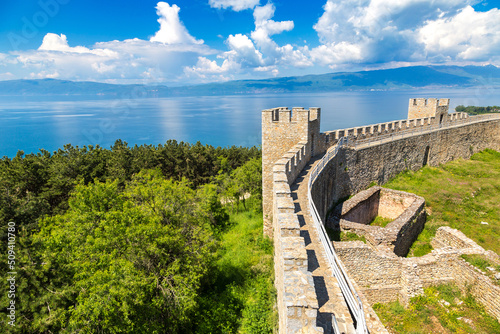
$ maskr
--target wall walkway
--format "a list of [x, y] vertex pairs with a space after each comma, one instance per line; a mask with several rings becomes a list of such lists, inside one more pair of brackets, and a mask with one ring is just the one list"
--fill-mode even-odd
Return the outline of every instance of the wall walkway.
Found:
[[[338, 293], [339, 281], [331, 275], [332, 265], [324, 245], [319, 245], [316, 235], [320, 236], [317, 226], [310, 224], [311, 212], [306, 208], [312, 203], [320, 221], [324, 221], [327, 212], [336, 202], [366, 188], [373, 180], [381, 184], [405, 169], [416, 170], [426, 164], [435, 165], [459, 158], [467, 159], [474, 153], [487, 148], [500, 149], [500, 115], [468, 117], [459, 114], [450, 114], [444, 124], [436, 124], [432, 118], [412, 121], [399, 121], [322, 133], [312, 137], [316, 142], [305, 139], [294, 146], [273, 165], [271, 182], [272, 214], [272, 230], [275, 247], [275, 283], [278, 293], [279, 333], [322, 333], [337, 332], [335, 321], [347, 333], [354, 333], [353, 325], [358, 333], [366, 332], [355, 321], [347, 319], [344, 304]], [[370, 333], [387, 333], [362, 294], [360, 294], [367, 326]], [[342, 137], [348, 137], [335, 152], [326, 149], [336, 146]], [[310, 183], [310, 198], [305, 197], [305, 185]], [[311, 152], [320, 153], [313, 162], [309, 162]], [[356, 284], [352, 282], [351, 286], [359, 292]]]

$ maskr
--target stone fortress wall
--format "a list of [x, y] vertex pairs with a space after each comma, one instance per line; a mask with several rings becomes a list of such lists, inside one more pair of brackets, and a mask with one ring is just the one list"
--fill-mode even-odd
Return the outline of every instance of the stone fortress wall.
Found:
[[[280, 333], [306, 333], [323, 332], [317, 325], [318, 305], [312, 274], [307, 271], [307, 255], [304, 239], [300, 233], [300, 224], [291, 195], [290, 186], [313, 156], [322, 155], [343, 137], [347, 136], [349, 145], [341, 147], [337, 154], [331, 159], [317, 178], [311, 190], [311, 196], [324, 222], [327, 213], [337, 202], [366, 188], [374, 181], [381, 184], [405, 169], [416, 170], [426, 164], [435, 165], [459, 158], [467, 159], [474, 153], [487, 148], [500, 150], [500, 119], [487, 116], [468, 117], [465, 113], [443, 114], [442, 110], [447, 109], [448, 99], [437, 100], [437, 105], [430, 99], [431, 105], [436, 105], [434, 116], [389, 122], [366, 126], [320, 133], [320, 109], [286, 108], [276, 108], [262, 111], [263, 198], [264, 233], [274, 239], [275, 257], [275, 283], [277, 294]], [[412, 290], [402, 294], [402, 286], [419, 287], [425, 279], [417, 275], [411, 264], [398, 264], [389, 258], [380, 258], [380, 266], [387, 274], [384, 280], [387, 284], [376, 290], [362, 289], [366, 296], [361, 295], [362, 299], [387, 301], [403, 295], [403, 301], [413, 295]], [[336, 249], [345, 254], [351, 254], [364, 269], [368, 268], [359, 261], [372, 249], [359, 244], [344, 251], [341, 246], [336, 244]], [[430, 271], [434, 270], [439, 274], [440, 267], [429, 265]], [[369, 306], [364, 305], [366, 314], [374, 314]], [[375, 333], [379, 324], [373, 324], [370, 333]], [[353, 276], [359, 270], [349, 270]], [[440, 277], [447, 277], [444, 272]]]

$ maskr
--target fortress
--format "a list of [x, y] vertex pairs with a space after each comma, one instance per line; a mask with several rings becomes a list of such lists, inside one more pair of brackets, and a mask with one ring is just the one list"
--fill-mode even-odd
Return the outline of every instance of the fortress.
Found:
[[[406, 304], [411, 297], [421, 294], [426, 286], [453, 282], [463, 289], [472, 284], [471, 291], [488, 312], [500, 320], [500, 287], [460, 258], [460, 254], [482, 254], [500, 265], [498, 254], [483, 249], [457, 230], [441, 227], [432, 242], [435, 250], [422, 258], [405, 258], [406, 253], [425, 223], [425, 208], [423, 199], [412, 194], [391, 191], [378, 187], [368, 189], [372, 183], [382, 184], [404, 170], [416, 170], [425, 165], [435, 166], [459, 158], [468, 159], [473, 154], [487, 148], [500, 150], [500, 115], [469, 116], [464, 113], [448, 113], [449, 99], [409, 99], [408, 119], [320, 133], [321, 108], [276, 108], [262, 111], [262, 162], [264, 233], [274, 239], [275, 257], [275, 276], [280, 333], [388, 333], [371, 307], [372, 303], [399, 300]], [[339, 228], [364, 235], [368, 242], [331, 242], [324, 228], [325, 224], [334, 229]], [[387, 216], [393, 221], [384, 228], [367, 225], [376, 214]], [[351, 199], [339, 205], [345, 199], [354, 195]], [[332, 214], [327, 221], [327, 213], [332, 210]]]

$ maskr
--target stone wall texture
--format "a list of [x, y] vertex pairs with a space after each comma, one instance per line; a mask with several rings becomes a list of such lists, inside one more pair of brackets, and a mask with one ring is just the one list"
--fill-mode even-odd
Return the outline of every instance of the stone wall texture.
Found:
[[500, 150], [500, 120], [496, 119], [491, 121], [467, 123], [461, 126], [438, 129], [429, 133], [418, 134], [418, 130], [412, 137], [396, 138], [391, 141], [369, 146], [365, 145], [356, 148], [350, 147], [343, 147], [335, 158], [331, 160], [320, 175], [312, 190], [312, 195], [318, 211], [324, 220], [328, 211], [336, 203], [368, 187], [373, 181], [381, 185], [404, 170], [417, 170], [425, 164], [436, 166], [458, 158], [469, 159], [472, 154], [487, 148]]
[[[323, 153], [338, 142], [341, 137], [348, 136], [350, 145], [340, 149], [317, 178], [311, 191], [312, 198], [323, 221], [329, 209], [337, 202], [368, 187], [372, 181], [381, 184], [405, 169], [416, 170], [426, 164], [435, 165], [459, 158], [467, 159], [474, 153], [486, 148], [500, 149], [500, 119], [487, 120], [481, 116], [468, 118], [466, 114], [459, 113], [442, 115], [444, 119], [438, 121], [435, 116], [408, 120], [403, 120], [320, 133], [320, 108], [309, 109], [295, 108], [291, 111], [286, 108], [277, 108], [262, 111], [263, 192], [264, 233], [274, 239], [275, 257], [275, 275], [280, 333], [321, 333], [324, 329], [317, 327], [318, 306], [311, 274], [307, 269], [304, 239], [300, 235], [300, 226], [291, 195], [290, 186], [312, 157]], [[421, 264], [408, 263], [406, 259], [399, 258], [393, 253], [375, 254], [373, 249], [363, 244], [354, 246], [336, 244], [337, 253], [341, 254], [350, 274], [365, 295], [359, 294], [362, 299], [368, 298], [371, 302], [392, 300], [396, 298], [406, 301], [414, 295], [421, 293], [423, 287], [438, 281], [452, 280], [456, 277], [435, 263], [433, 258], [421, 260]], [[485, 294], [484, 301], [495, 312], [495, 303], [488, 298], [496, 293], [495, 289], [492, 294]], [[431, 256], [440, 256], [451, 264], [454, 255], [438, 253]], [[460, 269], [468, 279], [471, 271]], [[446, 124], [447, 128], [440, 128], [435, 124]], [[363, 305], [369, 308], [367, 313], [374, 313], [369, 306]], [[424, 133], [434, 125], [432, 132]], [[389, 136], [391, 141], [385, 142]]]
[[[336, 230], [348, 231], [364, 236], [371, 247], [394, 253], [399, 256], [406, 256], [411, 245], [417, 238], [424, 226], [426, 218], [425, 203], [423, 198], [414, 194], [374, 186], [358, 193], [348, 200], [336, 206], [332, 213], [325, 223], [327, 227]], [[384, 227], [370, 225], [373, 219], [378, 216], [394, 219]]]
[[436, 121], [443, 121], [440, 116], [448, 113], [449, 103], [449, 99], [444, 99], [428, 98], [430, 99], [422, 98], [414, 98], [409, 101], [408, 115], [408, 119], [415, 119], [425, 117], [436, 117]]
[[500, 286], [496, 285], [490, 278], [461, 258], [461, 254], [478, 254], [485, 255], [489, 253], [459, 231], [448, 227], [440, 227], [432, 243], [436, 249], [430, 254], [417, 258], [401, 258], [392, 253], [379, 251], [361, 241], [349, 242], [338, 242], [334, 243], [337, 252], [347, 269], [350, 275], [357, 283], [363, 294], [371, 304], [391, 302], [397, 300], [404, 304], [408, 304], [410, 298], [422, 294], [424, 288], [445, 283], [455, 283], [464, 293], [469, 292], [483, 305], [488, 313], [500, 320]]
[[[312, 108], [308, 110], [301, 108], [295, 108], [291, 110], [282, 107], [262, 111], [262, 152], [263, 200], [264, 228], [264, 233], [271, 237], [273, 234], [272, 230], [273, 190], [273, 171], [276, 163], [286, 164], [287, 173], [286, 174], [287, 179], [294, 180], [306, 164], [310, 159], [316, 144], [316, 149], [321, 146], [318, 143], [320, 139], [319, 130], [320, 108]], [[294, 173], [290, 173], [293, 169]]]

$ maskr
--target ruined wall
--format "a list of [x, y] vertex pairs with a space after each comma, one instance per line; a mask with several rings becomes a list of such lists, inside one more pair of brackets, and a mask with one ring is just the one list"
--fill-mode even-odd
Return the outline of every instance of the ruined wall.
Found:
[[[490, 278], [461, 258], [460, 254], [479, 254], [487, 256], [491, 253], [485, 250], [459, 231], [448, 227], [440, 227], [437, 232], [432, 242], [435, 246], [441, 245], [444, 247], [433, 250], [431, 254], [415, 258], [403, 258], [387, 253], [378, 251], [360, 241], [352, 242], [335, 242], [334, 245], [337, 252], [347, 269], [349, 274], [357, 283], [365, 297], [373, 304], [378, 302], [385, 303], [397, 300], [406, 305], [411, 298], [423, 293], [423, 289], [430, 286], [448, 283], [456, 283], [464, 293], [470, 292], [485, 308], [488, 313], [500, 319], [500, 286], [494, 284]], [[457, 247], [449, 247], [450, 243]]]
[[[359, 193], [354, 196], [358, 199], [355, 201], [349, 201], [343, 202], [337, 210], [341, 209], [341, 215], [342, 219], [353, 222], [366, 225], [370, 224], [379, 214], [380, 198], [380, 187], [373, 187], [365, 191]], [[353, 203], [352, 208], [350, 204], [350, 203]]]
[[500, 286], [493, 284], [490, 278], [480, 273], [479, 270], [468, 263], [464, 260], [459, 258], [458, 260], [453, 262], [454, 275], [455, 281], [464, 293], [470, 292], [475, 297], [477, 301], [483, 305], [488, 313], [496, 318], [500, 323]]
[[[412, 243], [416, 240], [426, 221], [425, 202], [423, 198], [414, 194], [374, 186], [360, 192], [341, 204], [337, 205], [325, 223], [325, 225], [335, 230], [349, 231], [364, 236], [369, 244], [373, 247], [378, 247], [387, 251], [393, 252], [401, 257], [406, 255]], [[384, 227], [374, 226], [370, 224], [377, 215], [394, 219]]]
[[379, 204], [379, 210], [378, 215], [389, 219], [395, 219], [401, 215], [414, 201], [416, 199], [412, 196], [409, 196], [405, 193], [397, 191], [385, 191], [381, 193]]
[[389, 288], [392, 286], [400, 288], [401, 273], [402, 265], [397, 257], [392, 254], [376, 253], [374, 249], [361, 241], [352, 241], [350, 242], [334, 242], [334, 246], [337, 254], [339, 255], [349, 272], [349, 276], [356, 281], [361, 288], [371, 288], [380, 287]]

